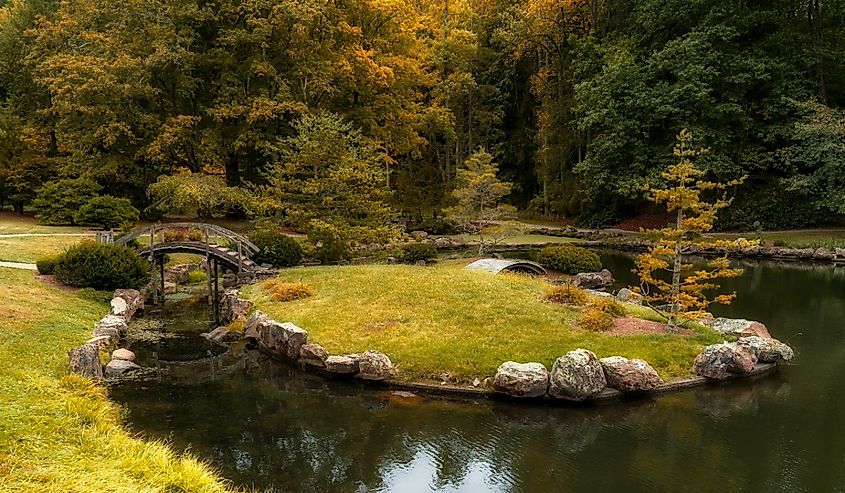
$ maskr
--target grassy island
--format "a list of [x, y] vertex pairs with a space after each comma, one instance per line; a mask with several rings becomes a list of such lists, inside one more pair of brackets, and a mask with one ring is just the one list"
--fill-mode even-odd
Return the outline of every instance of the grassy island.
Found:
[[[508, 360], [541, 362], [550, 368], [556, 358], [578, 347], [590, 349], [600, 357], [617, 355], [648, 360], [665, 380], [689, 375], [694, 357], [704, 346], [722, 339], [703, 327], [681, 334], [626, 334], [594, 332], [579, 329], [575, 322], [580, 309], [542, 301], [542, 293], [551, 286], [547, 281], [518, 275], [493, 274], [465, 270], [462, 263], [448, 262], [437, 266], [379, 265], [331, 267], [303, 267], [286, 270], [279, 278], [288, 281], [301, 281], [313, 288], [314, 296], [289, 302], [274, 302], [264, 285], [258, 284], [245, 288], [245, 295], [255, 301], [258, 308], [277, 320], [294, 322], [309, 331], [309, 339], [322, 345], [333, 355], [375, 349], [385, 352], [397, 367], [401, 380], [437, 379], [444, 371], [462, 382], [492, 376], [501, 363]], [[643, 318], [654, 317], [647, 309], [625, 304], [629, 316]]]

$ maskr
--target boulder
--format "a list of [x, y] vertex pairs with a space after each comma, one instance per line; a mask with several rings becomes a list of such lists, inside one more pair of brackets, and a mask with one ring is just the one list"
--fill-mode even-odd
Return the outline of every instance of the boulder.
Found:
[[136, 357], [135, 353], [127, 349], [123, 348], [120, 348], [112, 352], [111, 359], [113, 360], [117, 360], [134, 361]]
[[410, 236], [415, 240], [421, 240], [426, 238], [429, 236], [427, 232], [419, 230], [415, 230], [410, 232]]
[[771, 337], [765, 325], [759, 322], [742, 319], [735, 319], [721, 317], [701, 321], [721, 334], [728, 335], [740, 338], [744, 337], [755, 336], [767, 338]]
[[765, 253], [763, 248], [759, 245], [753, 245], [741, 249], [741, 253], [746, 256], [759, 256]]
[[610, 271], [606, 269], [596, 272], [580, 273], [576, 274], [574, 282], [575, 285], [584, 289], [603, 289], [609, 287], [614, 281], [613, 277]]
[[603, 358], [599, 360], [605, 375], [608, 387], [623, 392], [637, 392], [650, 391], [664, 382], [654, 368], [646, 361], [639, 359], [629, 359], [618, 356]]
[[267, 321], [268, 317], [259, 310], [255, 310], [247, 320], [244, 327], [244, 338], [248, 338], [258, 340], [260, 336], [258, 331], [259, 325]]
[[603, 391], [608, 384], [601, 364], [595, 354], [588, 350], [579, 348], [566, 354], [555, 361], [550, 376], [549, 394], [555, 398], [579, 401], [596, 396]]
[[805, 259], [809, 259], [813, 258], [815, 251], [815, 249], [811, 248], [802, 248], [800, 249], [796, 249], [794, 250], [796, 255], [800, 258]]
[[119, 339], [124, 334], [128, 327], [124, 318], [116, 315], [107, 315], [97, 322], [93, 331], [92, 337], [108, 336], [114, 339]]
[[824, 260], [826, 261], [833, 260], [835, 257], [834, 251], [823, 247], [822, 247], [815, 250], [813, 254], [813, 258], [817, 260]]
[[845, 259], [845, 248], [835, 248], [834, 251], [835, 257], [838, 259]]
[[290, 322], [280, 324], [284, 334], [284, 340], [285, 354], [290, 358], [295, 359], [299, 357], [302, 346], [306, 344], [308, 335], [305, 330]]
[[144, 297], [140, 291], [133, 289], [116, 289], [113, 294], [113, 298], [122, 298], [126, 303], [127, 308], [125, 314], [123, 315], [127, 322], [130, 321], [137, 311], [142, 311], [144, 308]]
[[388, 356], [378, 351], [368, 350], [360, 357], [359, 364], [359, 372], [362, 378], [369, 380], [384, 380], [388, 378], [393, 374], [394, 368]]
[[310, 343], [301, 345], [300, 350], [300, 361], [307, 365], [322, 368], [326, 367], [326, 361], [328, 357], [328, 353], [323, 347], [318, 344]]
[[102, 365], [99, 358], [99, 348], [97, 344], [93, 343], [87, 343], [78, 348], [70, 350], [68, 354], [69, 358], [68, 371], [96, 380], [101, 380], [104, 375]]
[[251, 301], [240, 298], [240, 292], [236, 289], [225, 289], [220, 302], [221, 307], [220, 314], [222, 323], [227, 324], [236, 320], [246, 320], [246, 317], [253, 305]]
[[182, 264], [180, 265], [176, 265], [166, 268], [164, 272], [164, 277], [165, 281], [177, 284], [184, 284], [188, 282], [190, 270], [187, 264]]
[[105, 376], [108, 378], [112, 378], [119, 377], [130, 372], [141, 368], [140, 366], [131, 361], [123, 360], [117, 360], [113, 359], [105, 366]]
[[[583, 289], [584, 292], [592, 296], [595, 296], [600, 298], [615, 299], [614, 295], [605, 291], [601, 291], [593, 289]], [[560, 281], [556, 284], [565, 284], [567, 281]]]
[[254, 339], [270, 350], [292, 359], [298, 359], [300, 355], [300, 349], [307, 341], [307, 332], [290, 322], [280, 323], [270, 319], [264, 314], [256, 310], [246, 323], [243, 337]]
[[621, 302], [633, 303], [638, 305], [642, 303], [642, 296], [628, 288], [622, 288], [616, 295], [616, 299]]
[[504, 363], [498, 368], [493, 380], [493, 389], [498, 392], [517, 397], [540, 397], [546, 395], [549, 383], [549, 372], [542, 363], [520, 363], [509, 361]]
[[177, 287], [176, 283], [165, 281], [164, 284], [164, 293], [167, 294], [175, 294], [177, 291]]
[[127, 319], [128, 305], [126, 301], [122, 298], [113, 298], [110, 302], [110, 314], [122, 317], [125, 321]]
[[737, 341], [737, 345], [745, 349], [756, 357], [757, 361], [763, 363], [770, 363], [789, 362], [794, 356], [794, 352], [790, 346], [775, 339], [752, 336], [742, 338]]
[[757, 362], [756, 357], [749, 351], [736, 343], [724, 343], [707, 346], [695, 359], [693, 365], [693, 371], [697, 375], [712, 379], [720, 380], [735, 375], [746, 375], [752, 372]]
[[360, 356], [356, 354], [349, 354], [351, 355], [335, 356], [328, 356], [325, 361], [326, 370], [333, 373], [344, 374], [351, 374], [358, 373]]

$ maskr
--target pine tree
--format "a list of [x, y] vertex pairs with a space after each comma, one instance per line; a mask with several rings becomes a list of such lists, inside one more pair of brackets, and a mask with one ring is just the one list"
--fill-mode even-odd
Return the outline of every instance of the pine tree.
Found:
[[457, 203], [446, 211], [448, 217], [457, 223], [465, 231], [479, 234], [479, 254], [483, 254], [485, 246], [484, 228], [493, 222], [507, 217], [513, 214], [514, 208], [508, 205], [500, 204], [501, 199], [510, 193], [512, 187], [512, 183], [500, 181], [497, 176], [498, 166], [493, 160], [493, 156], [484, 150], [478, 150], [469, 156], [457, 172], [457, 185], [451, 194]]
[[[658, 234], [660, 239], [646, 252], [639, 256], [636, 263], [636, 272], [640, 279], [640, 286], [634, 289], [641, 294], [648, 305], [667, 318], [670, 327], [676, 327], [680, 317], [695, 319], [705, 316], [705, 309], [713, 303], [728, 304], [734, 299], [735, 293], [710, 296], [719, 286], [714, 280], [735, 277], [741, 274], [743, 270], [731, 268], [727, 256], [729, 250], [751, 245], [746, 241], [734, 242], [718, 240], [708, 242], [708, 246], [725, 249], [725, 255], [708, 261], [705, 268], [699, 268], [683, 261], [683, 256], [703, 241], [702, 235], [712, 230], [718, 211], [728, 206], [730, 202], [722, 197], [710, 202], [705, 196], [715, 194], [741, 182], [737, 180], [725, 183], [713, 182], [702, 179], [705, 172], [697, 167], [693, 159], [707, 151], [690, 148], [691, 133], [683, 129], [678, 136], [674, 154], [678, 159], [677, 163], [669, 166], [661, 175], [667, 184], [662, 188], [648, 188], [648, 199], [657, 204], [664, 204], [668, 212], [676, 214], [674, 223], [664, 229], [650, 231]], [[659, 272], [669, 272], [671, 281], [665, 281]], [[662, 309], [659, 305], [669, 306]]]

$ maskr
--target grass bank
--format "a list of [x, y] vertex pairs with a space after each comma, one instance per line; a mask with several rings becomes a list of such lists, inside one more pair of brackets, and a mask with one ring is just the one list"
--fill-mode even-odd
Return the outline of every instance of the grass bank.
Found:
[[121, 408], [108, 400], [105, 388], [80, 377], [66, 374], [67, 350], [80, 344], [89, 338], [92, 325], [107, 309], [105, 305], [84, 298], [77, 294], [48, 287], [34, 278], [31, 272], [0, 268], [0, 373], [0, 492], [85, 492], [103, 491], [132, 493], [143, 492], [219, 492], [230, 491], [226, 485], [209, 467], [190, 457], [176, 454], [164, 444], [146, 441], [133, 436], [121, 426]]
[[[499, 275], [465, 270], [460, 263], [446, 263], [433, 267], [386, 265], [293, 268], [280, 275], [283, 280], [306, 282], [316, 291], [312, 297], [285, 303], [274, 302], [260, 283], [244, 289], [245, 295], [255, 301], [258, 308], [279, 321], [292, 321], [309, 331], [309, 339], [323, 345], [332, 355], [376, 349], [388, 354], [404, 379], [432, 379], [445, 371], [464, 381], [492, 376], [501, 363], [508, 360], [541, 362], [550, 367], [556, 358], [578, 347], [588, 348], [600, 356], [620, 355], [648, 360], [666, 380], [689, 375], [692, 361], [703, 346], [722, 340], [714, 333], [706, 330], [694, 336], [669, 334], [651, 335], [620, 335], [583, 331], [574, 325], [577, 309], [541, 301], [541, 295], [550, 285], [544, 280], [512, 275]], [[638, 308], [635, 315], [644, 316], [646, 311]]]

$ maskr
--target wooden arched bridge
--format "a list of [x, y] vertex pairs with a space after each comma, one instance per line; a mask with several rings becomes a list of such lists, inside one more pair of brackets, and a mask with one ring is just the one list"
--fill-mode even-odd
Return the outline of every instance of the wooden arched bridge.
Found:
[[258, 266], [251, 258], [260, 249], [243, 235], [223, 227], [208, 223], [179, 222], [175, 223], [159, 223], [143, 228], [136, 229], [116, 239], [113, 243], [131, 246], [133, 241], [146, 243], [137, 248], [138, 253], [146, 258], [171, 253], [190, 253], [202, 255], [215, 260], [222, 266], [238, 273], [255, 270]]
[[142, 228], [138, 228], [115, 239], [110, 232], [101, 232], [97, 237], [98, 241], [124, 245], [132, 247], [144, 258], [152, 262], [152, 273], [153, 299], [156, 304], [159, 296], [159, 282], [162, 299], [164, 295], [164, 256], [173, 253], [187, 253], [201, 255], [206, 258], [209, 295], [209, 303], [217, 307], [219, 296], [219, 279], [221, 271], [235, 272], [239, 275], [250, 275], [260, 268], [252, 258], [260, 249], [245, 236], [231, 230], [211, 223], [183, 222], [174, 223], [158, 223]]

